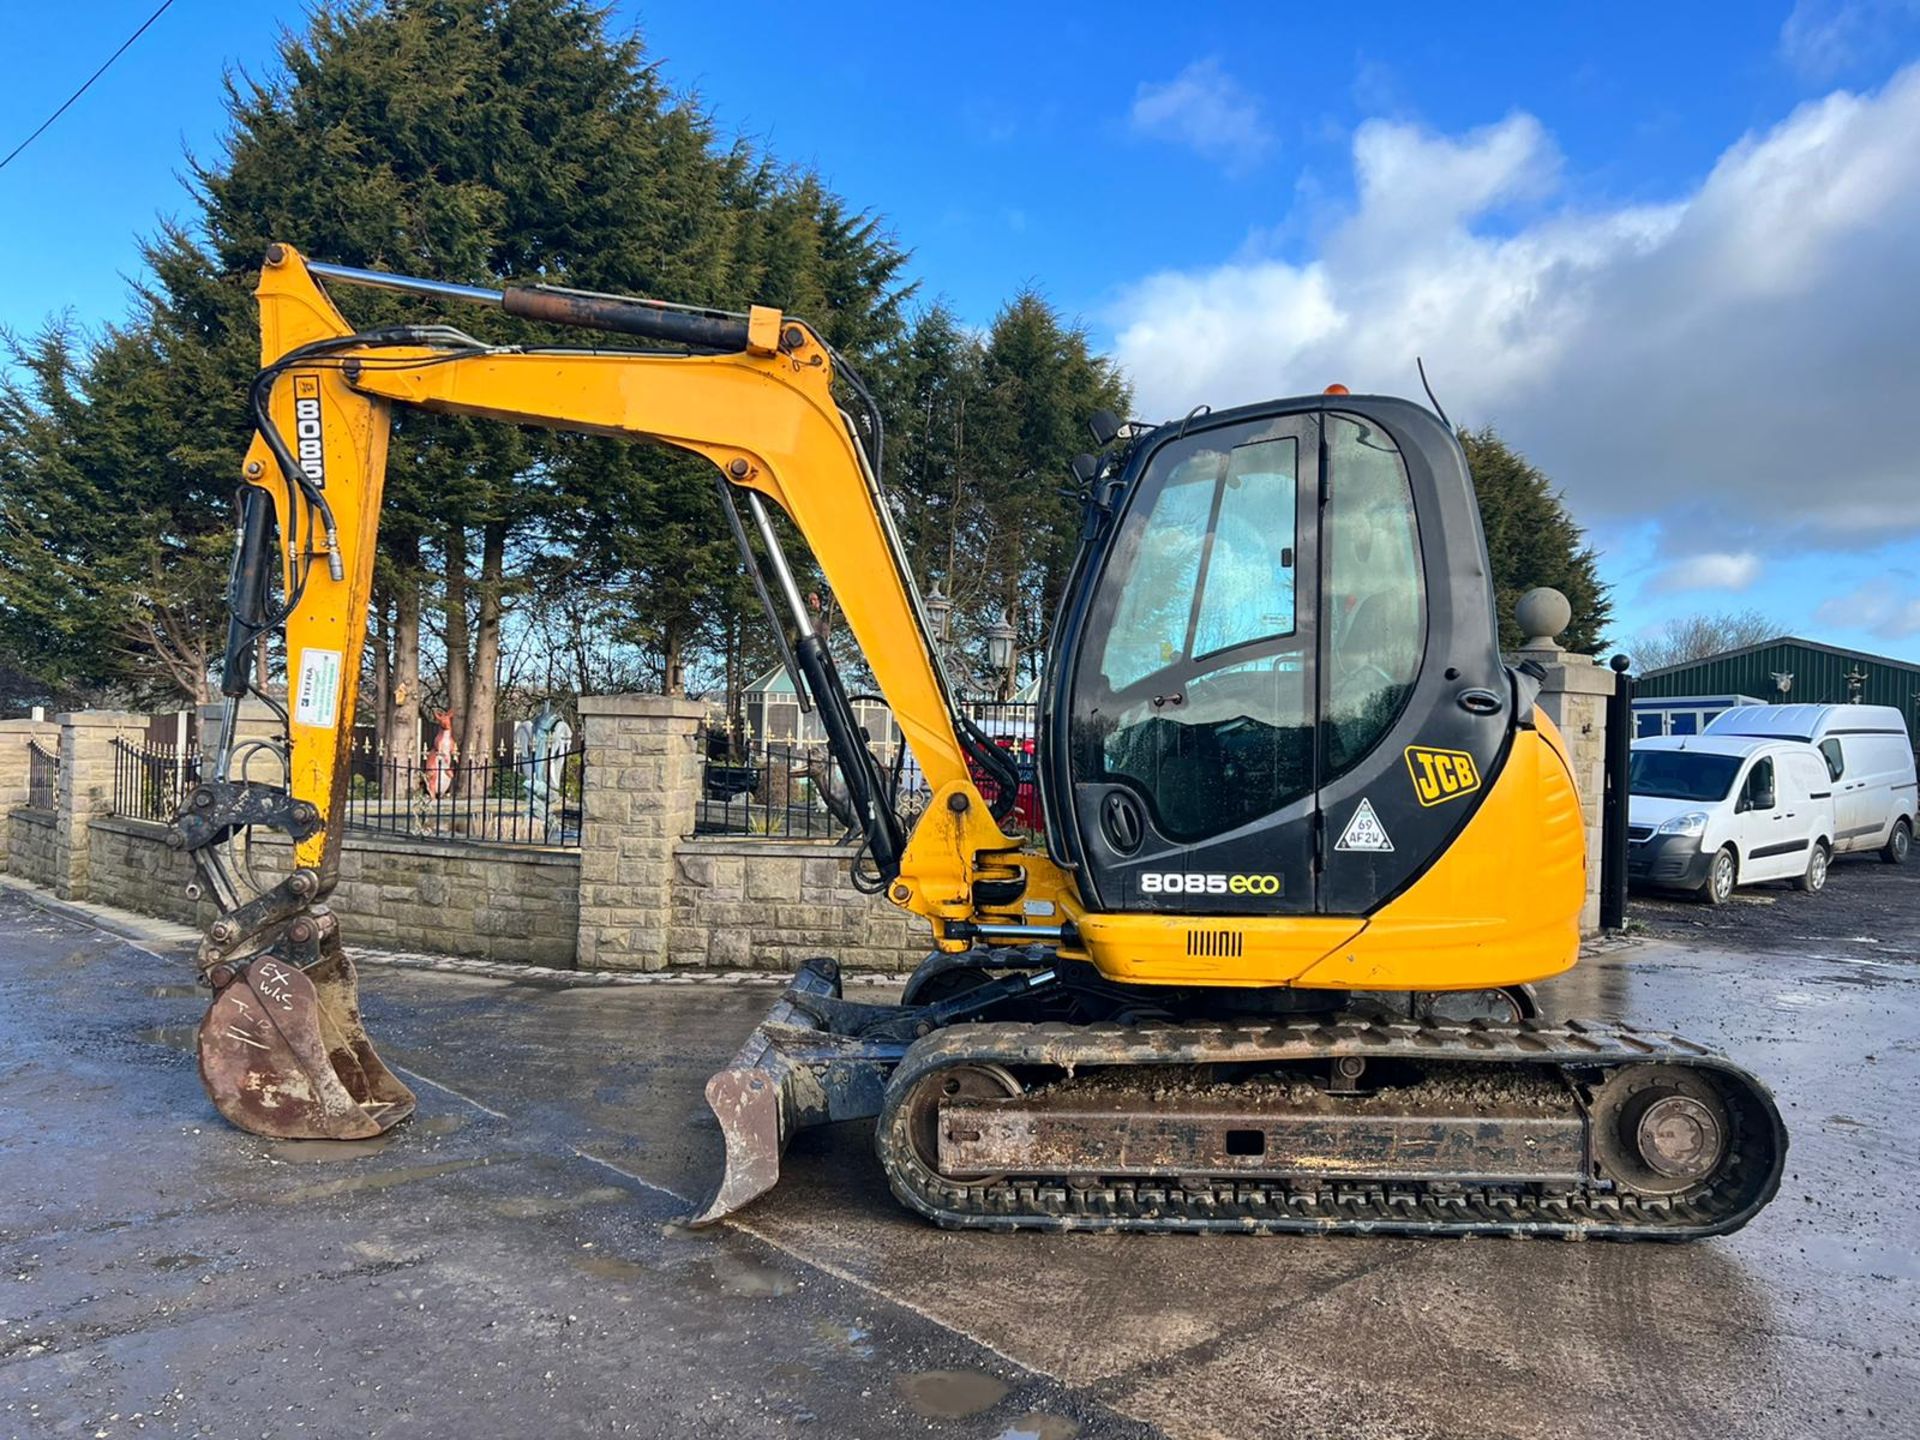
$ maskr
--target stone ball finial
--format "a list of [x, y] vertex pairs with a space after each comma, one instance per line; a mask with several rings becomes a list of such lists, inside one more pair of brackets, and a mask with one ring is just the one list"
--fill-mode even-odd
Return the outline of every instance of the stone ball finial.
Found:
[[1558, 650], [1557, 636], [1565, 631], [1571, 623], [1572, 613], [1570, 602], [1559, 590], [1548, 587], [1537, 587], [1524, 594], [1517, 603], [1515, 615], [1518, 624], [1526, 638], [1522, 648], [1532, 650]]

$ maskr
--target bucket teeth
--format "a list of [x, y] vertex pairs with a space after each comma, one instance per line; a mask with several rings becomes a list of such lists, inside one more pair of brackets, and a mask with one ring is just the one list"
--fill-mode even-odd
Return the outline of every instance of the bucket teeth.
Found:
[[381, 1134], [413, 1113], [415, 1096], [379, 1059], [365, 1033], [358, 1010], [356, 973], [336, 944], [305, 971], [268, 952], [256, 958], [216, 995], [199, 1030], [199, 1067], [204, 1087], [219, 1113], [238, 1128], [271, 1138], [363, 1140]]

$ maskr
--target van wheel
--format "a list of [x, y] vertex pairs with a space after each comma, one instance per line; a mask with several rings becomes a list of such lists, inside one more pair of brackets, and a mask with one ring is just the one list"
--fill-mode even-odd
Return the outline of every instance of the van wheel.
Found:
[[1737, 882], [1737, 862], [1732, 846], [1726, 846], [1718, 851], [1710, 865], [1706, 881], [1700, 892], [1701, 899], [1710, 906], [1722, 905], [1731, 898]]
[[1879, 853], [1883, 862], [1892, 865], [1902, 865], [1907, 862], [1912, 848], [1912, 830], [1910, 822], [1905, 817], [1896, 821], [1888, 840]]
[[1830, 853], [1826, 845], [1815, 841], [1805, 874], [1790, 881], [1793, 888], [1806, 893], [1818, 893], [1823, 889], [1827, 879], [1830, 862]]

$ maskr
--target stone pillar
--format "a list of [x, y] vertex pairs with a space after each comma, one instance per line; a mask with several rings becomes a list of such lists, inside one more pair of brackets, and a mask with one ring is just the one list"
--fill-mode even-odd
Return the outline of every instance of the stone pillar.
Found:
[[[248, 695], [235, 702], [233, 725], [237, 758], [229, 778], [280, 786], [288, 782], [284, 760], [286, 735], [279, 715], [263, 701]], [[212, 766], [219, 753], [228, 714], [228, 702], [223, 699], [198, 707], [199, 750], [203, 761], [202, 774], [211, 779]], [[272, 751], [248, 744], [253, 741], [271, 742]]]
[[50, 754], [58, 754], [60, 727], [53, 722], [36, 719], [0, 721], [0, 871], [13, 869], [8, 848], [11, 828], [5, 818], [12, 810], [26, 806], [29, 792], [29, 742], [36, 742]]
[[144, 715], [118, 711], [83, 711], [59, 715], [61, 771], [55, 842], [54, 890], [61, 899], [83, 900], [95, 898], [89, 892], [89, 821], [112, 810], [115, 739], [143, 742], [148, 722]]
[[1540, 587], [1522, 596], [1516, 607], [1516, 618], [1527, 637], [1515, 658], [1519, 662], [1532, 661], [1545, 671], [1538, 702], [1566, 740], [1586, 830], [1587, 892], [1581, 915], [1582, 934], [1593, 934], [1599, 930], [1602, 817], [1605, 776], [1607, 702], [1617, 683], [1614, 672], [1591, 657], [1564, 650], [1555, 638], [1571, 623], [1571, 605], [1559, 591]]
[[667, 962], [676, 845], [693, 831], [703, 776], [696, 733], [706, 706], [677, 696], [631, 694], [582, 697], [579, 703], [586, 760], [581, 845], [578, 963], [581, 969], [662, 969]]

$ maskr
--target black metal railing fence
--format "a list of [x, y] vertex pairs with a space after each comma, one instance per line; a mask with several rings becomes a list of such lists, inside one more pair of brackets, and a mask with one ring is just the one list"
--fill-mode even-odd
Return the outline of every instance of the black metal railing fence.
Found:
[[440, 755], [392, 755], [363, 742], [353, 748], [345, 828], [374, 833], [486, 843], [568, 847], [579, 845], [587, 758], [584, 745], [577, 743], [556, 754], [514, 753], [506, 748], [485, 760]]
[[189, 788], [199, 781], [201, 758], [198, 752], [132, 741], [120, 736], [112, 739], [113, 773], [111, 813], [118, 817], [160, 823], [172, 823]]
[[734, 835], [778, 839], [833, 840], [849, 834], [853, 819], [840, 773], [824, 743], [775, 743], [750, 744], [744, 751], [707, 759], [695, 826], [697, 835]]
[[60, 759], [57, 750], [49, 750], [31, 738], [27, 743], [29, 752], [27, 805], [34, 808], [53, 809], [57, 807], [59, 791]]
[[[805, 840], [843, 839], [852, 828], [852, 815], [844, 800], [844, 785], [824, 741], [750, 741], [743, 747], [716, 730], [709, 737], [695, 834]], [[965, 701], [961, 710], [1011, 759], [1020, 777], [1010, 824], [1037, 832], [1041, 816], [1033, 757], [1038, 707], [1030, 702]], [[876, 744], [872, 747], [891, 786], [895, 810], [911, 825], [932, 797], [918, 761], [903, 744]], [[975, 782], [991, 805], [999, 799], [1000, 784], [976, 763], [969, 766]]]

